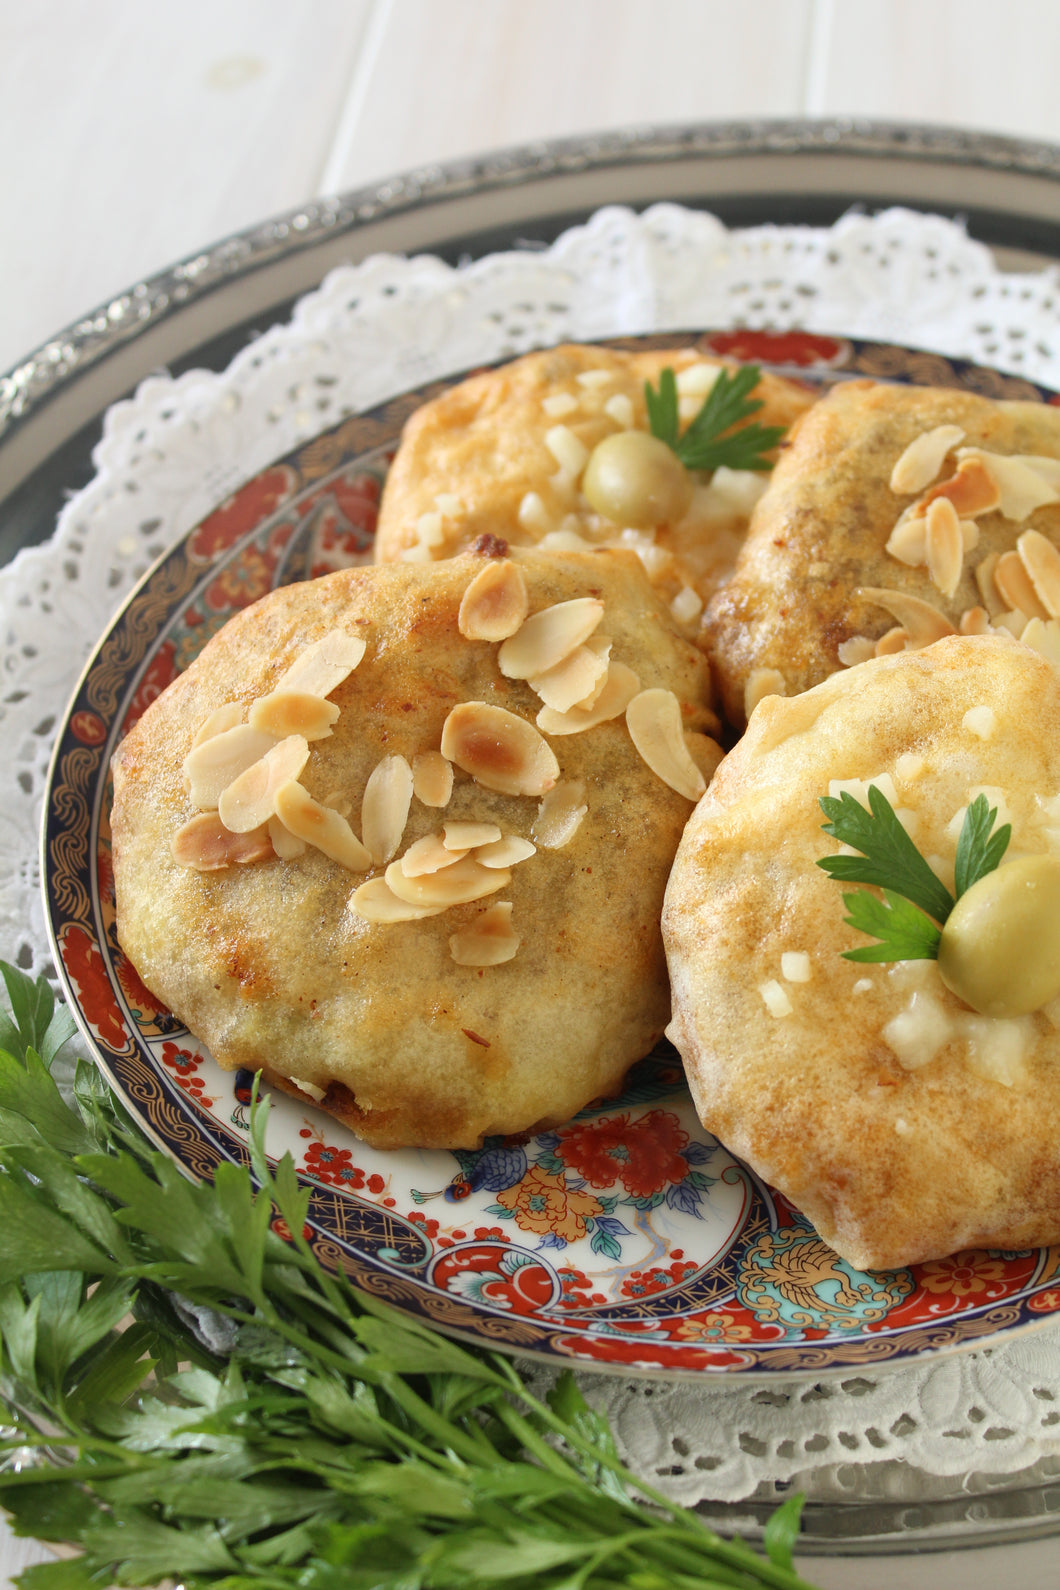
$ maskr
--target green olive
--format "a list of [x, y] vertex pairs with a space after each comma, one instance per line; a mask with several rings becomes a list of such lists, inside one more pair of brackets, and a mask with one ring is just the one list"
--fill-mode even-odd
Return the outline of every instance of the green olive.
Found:
[[583, 476], [582, 489], [592, 508], [602, 516], [622, 526], [643, 529], [659, 524], [675, 522], [683, 517], [691, 503], [693, 483], [684, 465], [668, 445], [646, 431], [629, 430], [609, 436], [594, 448]]
[[981, 878], [961, 896], [943, 927], [938, 952], [938, 968], [946, 986], [973, 1009], [987, 1016], [1013, 1017], [1037, 1010], [1060, 994], [1060, 858], [1038, 855], [1010, 862]]

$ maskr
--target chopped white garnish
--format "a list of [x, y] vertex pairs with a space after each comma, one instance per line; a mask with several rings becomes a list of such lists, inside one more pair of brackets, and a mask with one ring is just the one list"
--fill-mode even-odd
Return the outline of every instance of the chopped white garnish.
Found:
[[867, 779], [830, 780], [828, 794], [837, 799], [842, 793], [848, 793], [868, 810], [868, 790], [871, 785], [875, 785], [893, 807], [898, 804], [898, 797], [893, 779], [889, 773], [885, 772]]
[[917, 780], [923, 773], [926, 766], [925, 759], [920, 755], [913, 753], [903, 753], [896, 759], [895, 772], [900, 782], [905, 783]]
[[901, 1066], [910, 1071], [918, 1069], [932, 1061], [943, 1046], [953, 1035], [953, 1023], [949, 1014], [935, 996], [922, 990], [913, 994], [908, 1006], [883, 1027], [882, 1036], [894, 1052]]
[[777, 1018], [784, 1017], [791, 1014], [793, 1009], [790, 999], [780, 983], [773, 979], [759, 985], [759, 992], [770, 1014]]
[[576, 379], [579, 384], [586, 388], [592, 389], [608, 384], [616, 378], [613, 371], [606, 369], [588, 369], [577, 374]]
[[812, 964], [809, 954], [805, 952], [783, 952], [781, 956], [781, 967], [782, 975], [786, 981], [794, 983], [808, 983], [812, 977]]
[[871, 979], [866, 977], [861, 977], [853, 984], [853, 993], [858, 994], [870, 992], [874, 985]]
[[552, 522], [542, 498], [537, 492], [529, 491], [523, 497], [520, 503], [517, 516], [520, 524], [523, 528], [541, 533], [548, 532]]
[[894, 1122], [894, 1130], [897, 1135], [902, 1136], [907, 1136], [911, 1134], [912, 1129], [907, 1121], [901, 1117], [897, 1117]]
[[1035, 1036], [1033, 1017], [1005, 1019], [968, 1014], [959, 1018], [960, 1031], [966, 1042], [968, 1064], [980, 1076], [1010, 1088], [1023, 1079], [1025, 1059], [1033, 1045]]
[[962, 719], [962, 727], [974, 734], [981, 740], [989, 740], [995, 733], [997, 726], [997, 719], [994, 710], [988, 705], [983, 704], [970, 709], [965, 713]]
[[672, 614], [679, 623], [689, 623], [698, 617], [703, 607], [703, 601], [692, 586], [684, 586], [670, 604]]
[[703, 397], [711, 390], [721, 373], [722, 366], [703, 362], [698, 362], [677, 372], [675, 379], [676, 387], [679, 394]]
[[634, 412], [631, 399], [625, 393], [618, 393], [611, 396], [604, 406], [604, 412], [624, 429], [631, 429], [634, 425]]
[[455, 517], [462, 513], [464, 506], [461, 499], [450, 493], [440, 493], [434, 498], [435, 506], [440, 513], [449, 517]]
[[560, 424], [553, 427], [547, 432], [544, 439], [546, 446], [564, 474], [574, 478], [579, 476], [587, 463], [589, 455], [587, 448], [574, 432], [565, 425]]

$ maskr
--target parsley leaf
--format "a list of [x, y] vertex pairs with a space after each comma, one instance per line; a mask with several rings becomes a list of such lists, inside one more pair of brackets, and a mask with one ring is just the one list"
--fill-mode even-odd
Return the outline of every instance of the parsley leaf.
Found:
[[785, 427], [765, 427], [756, 423], [732, 430], [764, 406], [761, 400], [748, 399], [762, 376], [758, 365], [747, 365], [732, 373], [722, 367], [700, 409], [683, 434], [679, 435], [679, 411], [676, 378], [670, 366], [660, 371], [658, 392], [646, 381], [645, 396], [651, 433], [671, 447], [683, 464], [691, 470], [712, 471], [723, 465], [733, 469], [765, 471], [772, 467], [767, 455], [784, 437]]
[[[843, 952], [844, 958], [863, 963], [937, 958], [942, 928], [956, 903], [903, 828], [889, 802], [876, 785], [868, 785], [869, 811], [846, 790], [838, 797], [820, 797], [819, 804], [829, 821], [822, 830], [861, 853], [821, 858], [816, 864], [838, 881], [867, 883], [882, 889], [883, 899], [862, 891], [842, 895], [848, 914], [844, 923], [878, 939], [880, 943]], [[997, 813], [981, 793], [967, 808], [957, 846], [955, 870], [956, 898], [997, 867], [1012, 836], [1009, 823], [990, 835]]]

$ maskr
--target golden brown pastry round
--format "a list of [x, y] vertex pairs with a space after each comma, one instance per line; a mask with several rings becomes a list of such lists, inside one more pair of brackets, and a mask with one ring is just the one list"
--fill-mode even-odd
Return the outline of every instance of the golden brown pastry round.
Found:
[[[112, 821], [119, 940], [142, 978], [228, 1068], [247, 1067], [314, 1099], [375, 1145], [474, 1146], [484, 1136], [565, 1120], [594, 1096], [618, 1089], [628, 1066], [651, 1047], [668, 1020], [669, 996], [658, 922], [667, 873], [693, 799], [667, 784], [636, 749], [620, 708], [594, 725], [604, 694], [575, 733], [561, 704], [538, 730], [545, 686], [536, 671], [559, 647], [620, 702], [647, 691], [673, 692], [683, 731], [709, 726], [707, 663], [700, 652], [679, 635], [632, 554], [523, 554], [513, 558], [466, 555], [440, 565], [357, 568], [277, 590], [231, 620], [133, 728], [115, 755]], [[505, 598], [523, 582], [529, 618]], [[697, 733], [691, 747], [710, 762], [711, 745]], [[257, 758], [237, 773], [243, 742]]]
[[844, 782], [863, 803], [868, 781], [882, 788], [920, 849], [951, 889], [960, 812], [981, 789], [1014, 833], [1002, 864], [1025, 855], [1060, 853], [1060, 676], [1042, 657], [1012, 639], [954, 637], [920, 651], [867, 662], [791, 700], [771, 696], [754, 711], [746, 735], [725, 759], [685, 830], [667, 891], [662, 921], [675, 1002], [671, 1036], [681, 1052], [700, 1114], [707, 1128], [796, 1204], [837, 1251], [860, 1268], [891, 1268], [969, 1247], [1025, 1248], [1060, 1240], [1060, 1001], [1013, 1019], [979, 1015], [945, 988], [934, 960], [854, 964], [841, 953], [871, 941], [844, 921], [843, 888], [815, 864], [839, 848], [824, 832], [818, 800]]
[[[625, 351], [593, 346], [568, 345], [532, 354], [465, 380], [416, 411], [407, 423], [383, 493], [375, 554], [379, 562], [440, 559], [466, 549], [482, 533], [497, 533], [514, 544], [577, 547], [579, 543], [628, 545], [641, 553], [653, 581], [670, 600], [688, 586], [704, 601], [730, 566], [746, 529], [749, 512], [767, 477], [753, 472], [721, 470], [700, 478], [689, 509], [679, 521], [635, 530], [594, 515], [579, 488], [584, 465], [597, 443], [628, 428], [647, 429], [644, 383], [658, 384], [661, 369], [670, 366], [685, 389], [686, 418], [700, 406], [714, 372], [727, 364], [693, 349]], [[753, 418], [765, 426], [789, 426], [813, 403], [815, 392], [795, 382], [764, 372], [752, 396], [764, 406]], [[698, 604], [688, 609], [690, 621], [698, 621]]]
[[876, 651], [928, 644], [950, 632], [980, 633], [986, 623], [1006, 625], [1018, 634], [1028, 618], [1051, 619], [1060, 613], [1060, 412], [1045, 403], [997, 401], [964, 391], [852, 381], [839, 384], [808, 411], [784, 450], [755, 512], [731, 577], [713, 597], [704, 619], [704, 635], [730, 722], [741, 726], [754, 703], [768, 692], [792, 696]]

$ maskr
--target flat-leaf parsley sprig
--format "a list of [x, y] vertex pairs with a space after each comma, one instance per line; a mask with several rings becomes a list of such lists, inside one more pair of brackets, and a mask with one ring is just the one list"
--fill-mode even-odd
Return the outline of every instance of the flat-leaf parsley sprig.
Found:
[[679, 409], [676, 377], [669, 365], [660, 371], [658, 391], [645, 382], [645, 397], [651, 434], [668, 445], [689, 470], [712, 471], [723, 465], [736, 470], [766, 471], [773, 467], [768, 455], [784, 437], [785, 427], [764, 427], [757, 422], [731, 430], [764, 406], [762, 400], [748, 398], [762, 376], [758, 365], [746, 365], [732, 373], [722, 367], [702, 405], [684, 433], [679, 435]]
[[87, 1590], [176, 1579], [190, 1590], [660, 1590], [809, 1589], [791, 1563], [801, 1499], [793, 1496], [771, 1519], [765, 1555], [716, 1535], [622, 1467], [607, 1423], [590, 1408], [568, 1372], [544, 1402], [530, 1394], [509, 1358], [443, 1337], [321, 1268], [304, 1231], [309, 1202], [288, 1155], [273, 1168], [265, 1154], [266, 1104], [251, 1108], [250, 1166], [219, 1164], [212, 1182], [192, 1183], [147, 1141], [91, 1065], [78, 1063], [68, 1104], [45, 1063], [73, 1027], [47, 988], [5, 968], [12, 1019], [0, 1019], [0, 1386], [9, 1426], [0, 1454], [20, 1452], [18, 1467], [0, 1467], [0, 1502], [20, 1534], [75, 1543], [81, 1556], [29, 1568], [18, 1581], [24, 1590]]
[[870, 884], [882, 890], [883, 899], [862, 890], [843, 894], [846, 924], [875, 938], [880, 942], [843, 952], [844, 958], [858, 962], [886, 962], [913, 959], [937, 959], [942, 928], [961, 895], [998, 866], [1012, 835], [1009, 823], [992, 832], [998, 813], [981, 793], [967, 807], [957, 845], [954, 895], [941, 882], [902, 825], [885, 795], [875, 784], [868, 785], [868, 810], [846, 790], [837, 797], [820, 797], [819, 804], [828, 820], [822, 830], [860, 854], [822, 857], [816, 864], [837, 881]]

